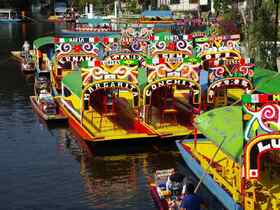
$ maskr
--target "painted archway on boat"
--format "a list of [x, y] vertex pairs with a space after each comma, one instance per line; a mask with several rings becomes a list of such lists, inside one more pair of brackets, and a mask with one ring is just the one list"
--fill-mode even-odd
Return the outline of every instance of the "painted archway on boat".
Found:
[[260, 174], [260, 162], [264, 154], [270, 152], [270, 151], [279, 150], [280, 152], [280, 134], [278, 133], [272, 134], [274, 133], [270, 134], [266, 134], [260, 135], [254, 139], [249, 142], [246, 146], [244, 159], [245, 165], [245, 175], [247, 179], [258, 179]]
[[195, 104], [199, 104], [201, 100], [201, 88], [199, 84], [195, 81], [188, 79], [180, 77], [167, 77], [162, 79], [156, 80], [150, 83], [144, 88], [143, 93], [144, 100], [143, 101], [144, 105], [146, 105], [148, 101], [150, 101], [151, 95], [152, 97], [152, 92], [161, 87], [173, 85], [180, 86], [186, 89], [191, 89], [191, 90], [193, 94], [193, 103]]
[[214, 100], [218, 89], [225, 88], [223, 89], [230, 88], [238, 88], [246, 90], [246, 91], [253, 90], [253, 85], [251, 81], [245, 78], [237, 77], [234, 77], [230, 78], [226, 78], [219, 80], [216, 81], [209, 85], [211, 86], [208, 87], [207, 96], [207, 102], [210, 103], [214, 103]]
[[96, 91], [101, 89], [105, 89], [126, 90], [132, 93], [133, 99], [133, 105], [134, 107], [138, 107], [140, 103], [140, 90], [138, 86], [134, 83], [130, 82], [126, 80], [99, 80], [101, 81], [97, 81], [90, 84], [85, 87], [82, 92], [82, 106], [84, 110], [87, 110], [89, 102], [89, 98], [92, 93]]

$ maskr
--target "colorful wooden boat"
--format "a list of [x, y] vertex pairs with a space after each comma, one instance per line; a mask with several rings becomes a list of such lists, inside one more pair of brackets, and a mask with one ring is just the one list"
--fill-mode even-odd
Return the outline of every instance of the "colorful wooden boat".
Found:
[[[179, 204], [180, 205], [178, 201], [174, 200], [173, 202], [171, 199], [171, 192], [166, 189], [166, 182], [168, 178], [172, 173], [173, 170], [174, 172], [174, 169], [166, 169], [164, 170], [157, 170], [154, 177], [154, 180], [149, 180], [150, 192], [151, 196], [159, 210], [166, 210], [173, 209], [178, 209]], [[178, 207], [176, 208], [175, 208], [175, 204]]]
[[33, 52], [31, 49], [29, 53], [27, 56], [24, 52], [20, 51], [11, 51], [11, 53], [15, 59], [21, 63], [21, 70], [22, 72], [27, 74], [30, 73], [34, 73], [35, 69], [35, 63], [32, 58], [33, 54]]
[[61, 108], [65, 115], [69, 116], [69, 123], [84, 140], [93, 141], [122, 140], [121, 139], [144, 139], [156, 137], [156, 135], [146, 124], [141, 122], [138, 111], [139, 103], [139, 88], [130, 81], [122, 79], [111, 79], [109, 78], [91, 82], [87, 84], [82, 82], [89, 79], [86, 72], [84, 75], [79, 71], [68, 74], [62, 81], [62, 89]]
[[54, 98], [48, 93], [44, 93], [43, 95], [42, 91], [39, 95], [40, 96], [30, 96], [30, 100], [33, 108], [39, 116], [41, 118], [47, 122], [62, 121], [66, 121], [67, 119], [68, 118], [59, 113], [59, 110], [56, 102]]
[[[47, 59], [50, 72], [52, 93], [62, 97], [59, 103], [62, 111], [72, 120], [72, 125], [84, 139], [92, 141], [99, 141], [123, 139], [130, 139], [158, 137], [163, 138], [184, 137], [193, 133], [193, 119], [204, 109], [221, 106], [214, 100], [221, 89], [225, 90], [238, 88], [247, 91], [252, 90], [252, 70], [253, 66], [248, 64], [241, 58], [239, 50], [239, 36], [226, 36], [206, 38], [204, 33], [179, 36], [168, 33], [156, 33], [148, 29], [129, 28], [124, 30], [120, 38], [112, 37], [50, 37], [43, 40], [43, 44], [53, 44], [55, 49], [52, 61]], [[202, 86], [201, 72], [204, 67], [205, 81], [206, 88]], [[41, 45], [38, 40], [34, 45], [36, 53]], [[227, 101], [228, 95], [224, 94], [223, 99]], [[79, 66], [83, 63], [91, 64], [86, 66]], [[109, 128], [104, 132], [103, 126]], [[124, 124], [129, 121], [129, 125]]]
[[[189, 36], [185, 36], [180, 39], [176, 36], [168, 34], [167, 36], [161, 33], [154, 36], [148, 36], [153, 47], [150, 56], [146, 56], [146, 61], [144, 65], [147, 69], [146, 78], [147, 82], [143, 90], [144, 115], [143, 120], [163, 137], [180, 137], [188, 135], [192, 133], [192, 121], [195, 115], [200, 112], [201, 94], [201, 88], [199, 82], [201, 66], [201, 58], [194, 56], [193, 57], [191, 40], [189, 40]], [[173, 41], [177, 38], [177, 42]]]
[[[246, 95], [242, 97], [243, 107], [237, 106], [225, 107], [212, 110], [203, 114], [196, 119], [197, 128], [210, 140], [188, 140], [176, 143], [186, 163], [198, 177], [204, 177], [203, 182], [216, 197], [224, 204], [227, 209], [242, 209], [246, 210], [253, 209], [279, 209], [280, 205], [279, 194], [280, 196], [279, 179], [279, 160], [280, 152], [279, 141], [280, 137], [279, 133], [280, 129], [279, 122], [280, 115], [279, 108], [279, 95], [261, 94]], [[212, 128], [215, 127], [215, 132]]]
[[21, 22], [22, 20], [22, 18], [18, 15], [17, 11], [16, 11], [12, 9], [0, 9], [0, 23], [12, 23]]
[[121, 32], [120, 30], [113, 29], [111, 21], [109, 19], [93, 18], [94, 19], [79, 18], [76, 23], [72, 25], [68, 28], [61, 30], [61, 34], [64, 35], [72, 35], [81, 36], [85, 35], [90, 36], [103, 36], [101, 37], [108, 36], [112, 36], [113, 34], [117, 34]]

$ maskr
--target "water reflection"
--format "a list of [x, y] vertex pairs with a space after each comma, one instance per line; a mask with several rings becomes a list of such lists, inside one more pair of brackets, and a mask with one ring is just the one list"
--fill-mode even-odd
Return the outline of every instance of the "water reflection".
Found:
[[[148, 177], [152, 177], [156, 169], [165, 169], [174, 167], [185, 173], [189, 180], [197, 181], [191, 172], [187, 169], [177, 150], [173, 144], [166, 145], [150, 143], [141, 146], [137, 145], [139, 148], [135, 150], [135, 145], [122, 145], [122, 149], [118, 150], [115, 146], [108, 145], [104, 148], [98, 148], [104, 151], [97, 155], [93, 152], [95, 147], [82, 141], [80, 141], [70, 130], [63, 128], [50, 130], [52, 134], [57, 136], [57, 152], [64, 153], [70, 152], [74, 159], [80, 163], [80, 175], [83, 181], [85, 193], [84, 196], [87, 200], [87, 204], [94, 209], [139, 209], [140, 204], [142, 209], [152, 210], [156, 208], [150, 196], [148, 184]], [[217, 210], [222, 209], [221, 205], [213, 197], [209, 196], [209, 192], [205, 188], [201, 188], [200, 193], [209, 203], [210, 209]]]
[[[117, 209], [128, 210], [151, 210], [156, 209], [149, 193], [147, 177], [153, 175], [155, 170], [174, 167], [193, 177], [187, 169], [174, 144], [164, 145], [160, 144], [106, 145], [98, 150], [94, 147], [78, 140], [68, 127], [47, 126], [41, 122], [32, 110], [28, 97], [33, 94], [33, 75], [22, 75], [18, 63], [10, 59], [10, 51], [20, 49], [24, 40], [31, 42], [40, 36], [52, 34], [55, 28], [54, 24], [30, 23], [23, 24], [0, 24], [0, 68], [1, 72], [0, 85], [0, 164], [3, 168], [0, 172], [0, 195], [1, 209], [16, 209], [24, 210], [37, 209], [41, 210], [48, 209], [64, 210], [69, 209], [76, 209], [113, 210]], [[217, 210], [221, 209], [214, 198], [204, 189], [200, 192], [207, 198], [213, 209]]]

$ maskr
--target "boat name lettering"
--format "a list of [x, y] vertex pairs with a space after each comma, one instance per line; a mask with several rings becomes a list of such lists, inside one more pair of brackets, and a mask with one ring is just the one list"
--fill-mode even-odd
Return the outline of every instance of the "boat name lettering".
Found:
[[130, 90], [132, 92], [133, 96], [138, 96], [138, 92], [137, 88], [133, 85], [129, 83], [117, 81], [111, 81], [113, 82], [108, 82], [98, 83], [92, 84], [86, 91], [84, 95], [84, 100], [88, 100], [88, 95], [99, 89], [110, 88], [121, 88]]
[[64, 56], [59, 59], [59, 63], [64, 64], [68, 62], [79, 62], [88, 61], [92, 61], [96, 58], [89, 56]]
[[139, 59], [140, 56], [137, 54], [116, 54], [112, 55], [109, 57], [113, 60], [130, 60]]
[[88, 37], [85, 41], [85, 38], [79, 37], [75, 38], [75, 37], [71, 38], [66, 38], [67, 42], [75, 42], [79, 43], [77, 42], [81, 43], [88, 42]]
[[269, 150], [274, 149], [280, 149], [280, 139], [271, 139], [264, 145], [263, 143], [265, 142], [259, 142], [257, 145], [259, 153]]
[[146, 96], [151, 96], [153, 90], [155, 90], [160, 87], [162, 87], [168, 85], [174, 85], [172, 84], [179, 85], [185, 85], [183, 86], [190, 84], [185, 80], [179, 80], [173, 79], [175, 80], [169, 79], [167, 80], [163, 80], [153, 84], [150, 86], [149, 90], [146, 91]]
[[183, 62], [183, 58], [169, 58], [164, 61], [171, 62]]
[[276, 95], [273, 95], [273, 101], [280, 101], [280, 94]]
[[106, 60], [101, 62], [103, 63], [101, 64], [107, 65], [111, 65], [120, 64], [120, 61], [118, 60]]
[[166, 59], [181, 59], [187, 56], [188, 55], [179, 53], [177, 54], [173, 53], [169, 53], [167, 54], [162, 54], [162, 57]]

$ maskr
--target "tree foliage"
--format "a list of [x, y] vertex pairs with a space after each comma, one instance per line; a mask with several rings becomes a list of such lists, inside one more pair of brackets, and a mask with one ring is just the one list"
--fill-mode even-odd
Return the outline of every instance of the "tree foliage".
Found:
[[218, 14], [223, 14], [228, 12], [230, 11], [230, 7], [232, 3], [232, 0], [214, 0], [214, 8], [217, 14], [220, 15]]
[[136, 14], [140, 13], [140, 9], [139, 9], [137, 0], [130, 0], [128, 1], [127, 2], [127, 7], [126, 9], [130, 12], [128, 13]]
[[160, 5], [159, 10], [170, 10], [169, 6], [167, 5]]
[[274, 46], [274, 42], [277, 38], [275, 32], [276, 28], [272, 20], [273, 12], [272, 4], [266, 2], [256, 9], [255, 13], [256, 15], [254, 22], [250, 23], [249, 28], [249, 47], [251, 56], [256, 58], [257, 64], [265, 68], [276, 69], [276, 49]]

